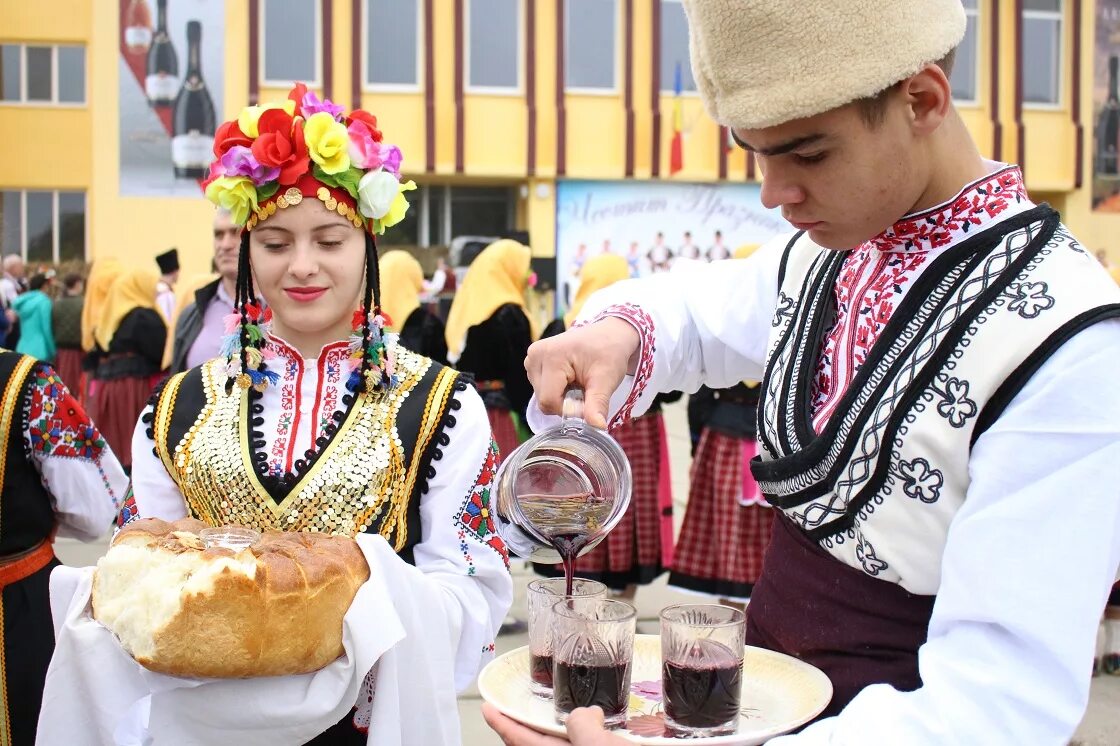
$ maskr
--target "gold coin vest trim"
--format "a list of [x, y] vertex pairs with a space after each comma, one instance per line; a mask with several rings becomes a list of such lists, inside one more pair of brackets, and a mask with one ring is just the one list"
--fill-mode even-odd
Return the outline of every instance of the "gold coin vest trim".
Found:
[[392, 390], [360, 395], [309, 470], [278, 504], [260, 479], [252, 463], [250, 397], [238, 387], [227, 395], [224, 360], [212, 360], [200, 369], [206, 402], [185, 434], [171, 451], [168, 436], [184, 373], [169, 380], [155, 407], [153, 426], [157, 454], [180, 489], [190, 514], [211, 525], [238, 524], [269, 530], [308, 531], [352, 535], [374, 528], [399, 551], [408, 543], [408, 510], [420, 476], [420, 465], [440, 427], [454, 391], [458, 373], [449, 369], [440, 370], [428, 391], [416, 443], [409, 464], [396, 425], [399, 409], [434, 363], [429, 359], [398, 347], [397, 372], [400, 383]]

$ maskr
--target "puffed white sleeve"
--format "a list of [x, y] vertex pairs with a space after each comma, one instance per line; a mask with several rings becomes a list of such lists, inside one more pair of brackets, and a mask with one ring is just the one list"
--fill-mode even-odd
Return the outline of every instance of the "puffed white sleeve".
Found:
[[906, 744], [910, 746], [1068, 744], [1087, 708], [1097, 626], [1120, 561], [1120, 401], [1114, 377], [1120, 362], [1120, 320], [1104, 321], [1077, 334], [1044, 363], [986, 432], [977, 439], [969, 463], [971, 481], [965, 502], [951, 525], [942, 563], [942, 576], [925, 643], [918, 651], [922, 688], [903, 693], [887, 685], [873, 685], [860, 692], [839, 715], [818, 722], [797, 735], [770, 741], [775, 746]]
[[484, 404], [472, 386], [455, 393], [443, 432], [446, 438], [438, 445], [420, 507], [422, 537], [413, 552], [415, 569], [401, 563], [402, 571], [417, 571], [417, 581], [437, 592], [446, 613], [447, 631], [454, 654], [455, 686], [460, 691], [470, 685], [482, 665], [493, 656], [495, 636], [512, 602], [513, 590], [506, 547], [496, 533], [490, 511], [492, 486], [498, 458]]
[[32, 372], [25, 400], [24, 444], [31, 461], [51, 499], [58, 526], [58, 535], [88, 541], [96, 540], [107, 532], [127, 492], [128, 478], [105, 440], [80, 403], [65, 386], [56, 372], [48, 365], [39, 363]]
[[149, 404], [143, 410], [135, 428], [132, 443], [132, 493], [124, 506], [118, 519], [118, 525], [123, 525], [138, 518], [158, 518], [171, 521], [186, 517], [188, 513], [184, 499], [176, 483], [155, 451], [155, 443], [150, 433], [153, 405]]
[[[622, 318], [634, 327], [641, 339], [634, 373], [624, 379], [609, 403], [611, 428], [646, 411], [658, 393], [673, 391], [695, 392], [701, 385], [724, 389], [746, 380], [761, 380], [771, 328], [777, 305], [779, 268], [791, 235], [782, 235], [766, 243], [748, 258], [719, 261], [710, 264], [698, 262], [677, 263], [671, 271], [644, 278], [619, 282], [592, 295], [581, 310], [577, 325], [591, 324], [608, 317]], [[529, 410], [529, 424], [537, 432], [552, 421], [541, 414], [534, 401]]]

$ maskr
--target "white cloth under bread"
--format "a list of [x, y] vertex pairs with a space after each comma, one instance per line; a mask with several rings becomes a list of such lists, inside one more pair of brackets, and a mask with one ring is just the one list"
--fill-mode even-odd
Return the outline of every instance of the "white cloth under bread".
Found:
[[[344, 620], [344, 656], [318, 672], [294, 676], [233, 680], [191, 680], [151, 673], [139, 666], [120, 646], [114, 635], [90, 616], [93, 568], [57, 568], [51, 578], [51, 600], [58, 640], [47, 678], [36, 743], [42, 746], [140, 746], [189, 746], [228, 743], [243, 746], [281, 746], [304, 743], [351, 712], [368, 671], [374, 667], [374, 698], [368, 742], [380, 746], [460, 743], [454, 674], [455, 642], [459, 636], [457, 616], [449, 613], [445, 589], [416, 569], [402, 564], [382, 537], [362, 534], [356, 538], [371, 568], [371, 578], [360, 588]], [[391, 563], [394, 571], [381, 571]]]

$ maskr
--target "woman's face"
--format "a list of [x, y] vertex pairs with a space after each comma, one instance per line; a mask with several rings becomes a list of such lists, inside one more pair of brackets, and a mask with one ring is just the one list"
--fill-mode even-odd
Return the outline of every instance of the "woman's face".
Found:
[[301, 203], [280, 210], [250, 232], [250, 262], [259, 291], [273, 312], [276, 331], [282, 337], [312, 337], [328, 333], [337, 339], [345, 338], [349, 331], [353, 311], [358, 307], [365, 269], [365, 245], [363, 232], [346, 219], [327, 209], [318, 199], [305, 197]]

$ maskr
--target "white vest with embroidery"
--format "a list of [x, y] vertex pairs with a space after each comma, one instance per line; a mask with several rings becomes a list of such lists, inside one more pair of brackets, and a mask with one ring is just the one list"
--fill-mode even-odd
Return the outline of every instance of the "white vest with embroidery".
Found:
[[1063, 227], [1056, 212], [1043, 205], [997, 223], [951, 247], [926, 266], [889, 320], [833, 415], [818, 435], [813, 431], [811, 387], [821, 344], [831, 325], [834, 311], [832, 289], [846, 253], [823, 249], [802, 235], [787, 248], [759, 409], [761, 450], [751, 469], [768, 500], [837, 559], [872, 576], [896, 583], [915, 594], [936, 594], [949, 525], [968, 495], [970, 447], [1048, 356], [1075, 333], [1104, 318], [1120, 315], [1120, 289]]

